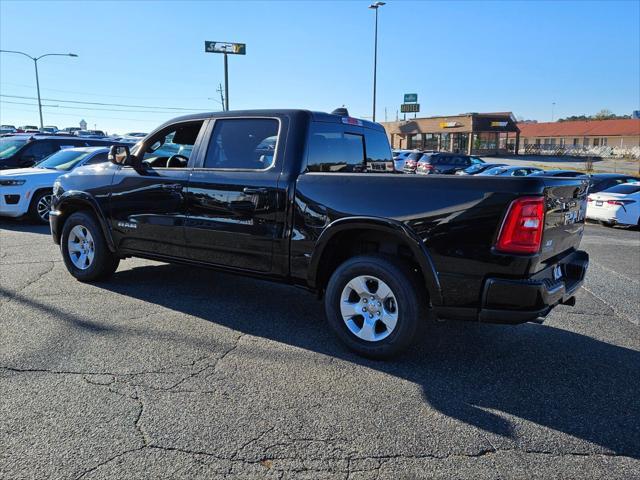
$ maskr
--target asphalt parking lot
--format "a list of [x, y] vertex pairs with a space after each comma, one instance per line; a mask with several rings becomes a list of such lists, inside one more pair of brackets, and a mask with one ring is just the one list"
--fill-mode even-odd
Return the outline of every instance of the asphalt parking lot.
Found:
[[80, 284], [68, 274], [46, 228], [15, 221], [0, 221], [0, 478], [76, 479], [111, 478], [334, 478], [339, 479], [492, 478], [640, 478], [640, 232], [588, 225], [582, 246], [591, 254], [591, 268], [575, 307], [558, 307], [543, 325], [500, 326], [442, 322], [426, 328], [410, 352], [390, 363], [362, 360], [339, 345], [324, 324], [322, 305], [311, 294], [289, 287], [208, 271], [138, 260], [124, 261], [110, 283]]

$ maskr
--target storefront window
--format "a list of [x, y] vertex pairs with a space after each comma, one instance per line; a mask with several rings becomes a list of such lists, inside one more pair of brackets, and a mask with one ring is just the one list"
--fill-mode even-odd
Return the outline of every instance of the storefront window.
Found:
[[423, 139], [422, 141], [423, 134], [414, 134], [409, 136], [408, 147], [410, 149], [422, 149], [423, 147]]
[[467, 149], [468, 141], [468, 134], [464, 133], [452, 133], [453, 139], [453, 153], [466, 153]]
[[443, 133], [439, 135], [441, 139], [440, 144], [440, 151], [450, 151], [451, 141], [451, 134], [449, 133]]
[[438, 134], [431, 134], [427, 133], [429, 134], [424, 134], [424, 144], [423, 148], [426, 150], [432, 150], [437, 151], [438, 149]]

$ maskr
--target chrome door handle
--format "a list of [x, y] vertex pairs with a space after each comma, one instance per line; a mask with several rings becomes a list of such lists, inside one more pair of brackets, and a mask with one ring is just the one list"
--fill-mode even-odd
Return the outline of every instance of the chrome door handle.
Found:
[[268, 193], [268, 189], [266, 188], [253, 188], [245, 187], [247, 188], [243, 188], [243, 193], [249, 195], [260, 194], [264, 194]]

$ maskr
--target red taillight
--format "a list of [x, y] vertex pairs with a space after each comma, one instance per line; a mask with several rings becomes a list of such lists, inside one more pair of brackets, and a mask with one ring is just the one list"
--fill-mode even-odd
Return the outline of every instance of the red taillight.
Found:
[[626, 202], [613, 200], [609, 200], [605, 202], [608, 203], [606, 204], [613, 205], [624, 206]]
[[587, 199], [589, 203], [593, 201], [594, 200], [590, 197], [587, 198]]
[[432, 170], [434, 169], [433, 165], [426, 163], [428, 164], [423, 164], [423, 168], [427, 170]]
[[544, 197], [523, 197], [515, 200], [511, 203], [497, 239], [496, 245], [496, 249], [501, 252], [510, 253], [536, 253], [540, 249], [544, 224]]

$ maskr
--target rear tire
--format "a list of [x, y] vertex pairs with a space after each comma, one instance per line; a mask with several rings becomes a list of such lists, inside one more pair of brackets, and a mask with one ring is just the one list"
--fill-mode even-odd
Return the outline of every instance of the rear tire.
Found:
[[339, 266], [332, 275], [328, 284], [325, 297], [325, 312], [330, 326], [345, 345], [360, 355], [375, 359], [388, 359], [406, 349], [414, 340], [427, 300], [420, 292], [415, 273], [398, 258], [379, 255], [364, 255], [349, 259]]
[[119, 264], [119, 259], [109, 250], [101, 228], [92, 214], [83, 211], [72, 214], [64, 224], [61, 237], [61, 251], [66, 268], [78, 281], [89, 282], [107, 278], [115, 272]]
[[35, 222], [42, 224], [49, 224], [49, 213], [51, 208], [52, 192], [45, 190], [41, 190], [34, 195], [30, 204], [28, 214], [30, 219]]

